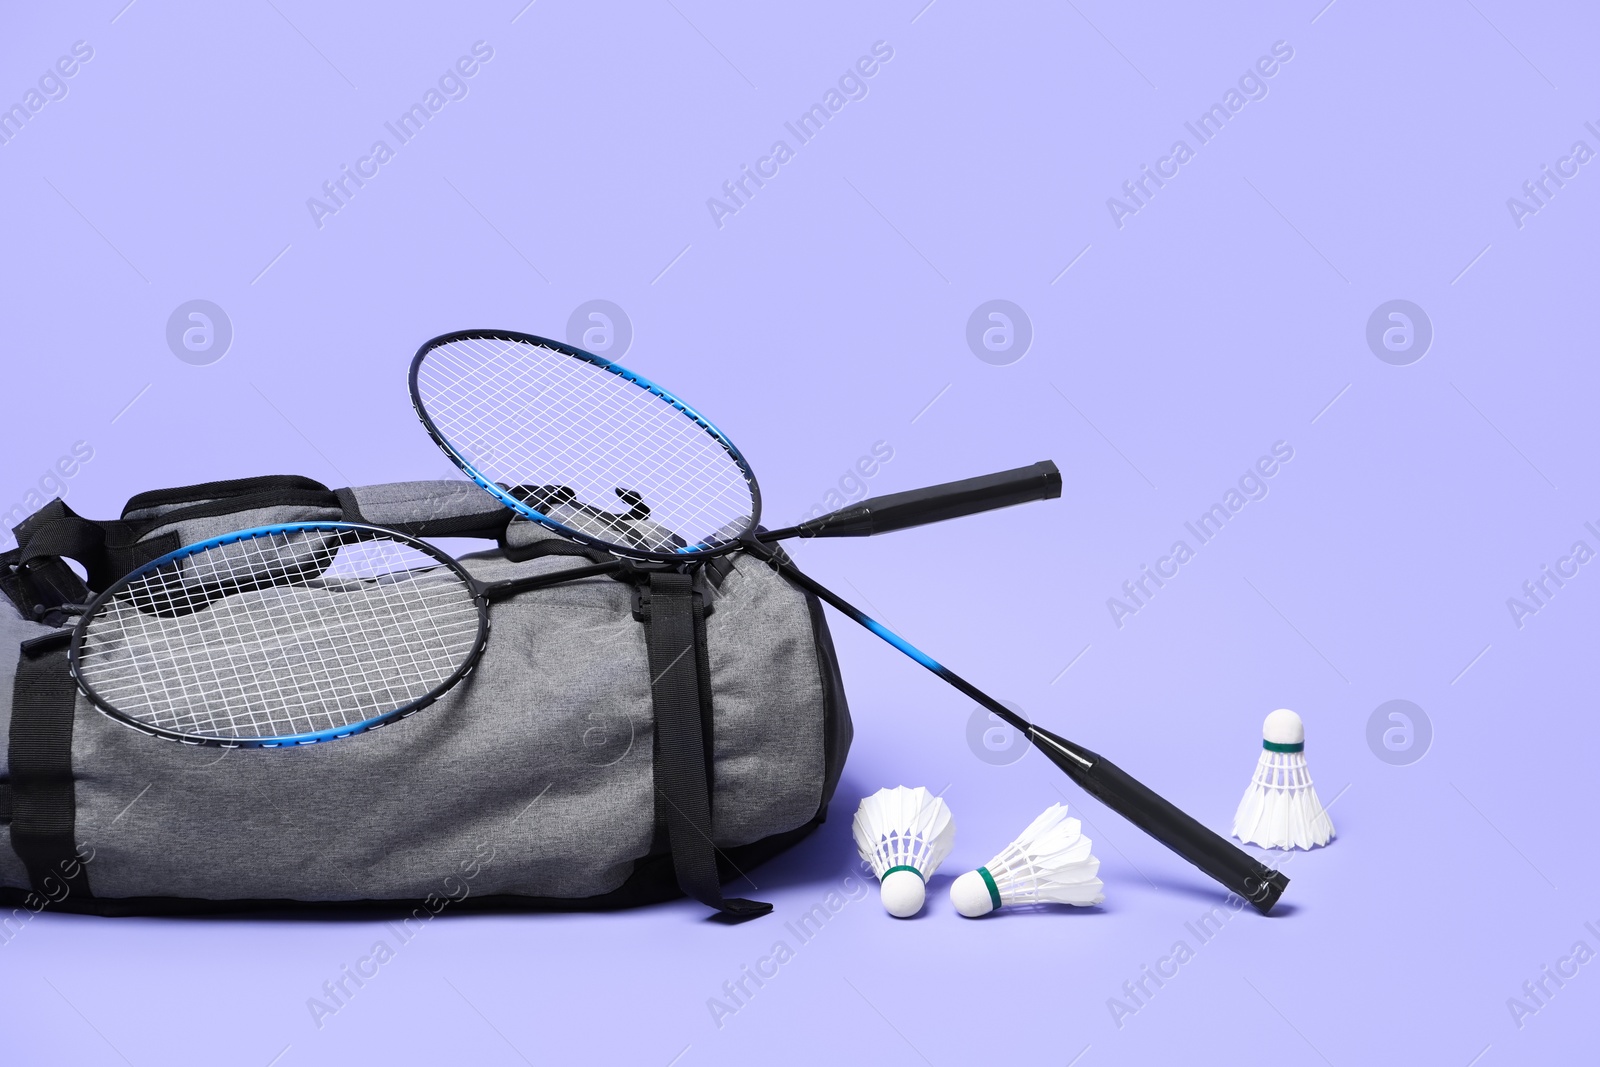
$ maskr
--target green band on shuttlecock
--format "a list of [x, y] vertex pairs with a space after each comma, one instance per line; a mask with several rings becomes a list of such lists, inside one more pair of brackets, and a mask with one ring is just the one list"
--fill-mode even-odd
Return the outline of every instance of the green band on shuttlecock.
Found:
[[880, 880], [881, 881], [885, 879], [890, 875], [898, 871], [908, 871], [916, 875], [925, 883], [926, 879], [919, 870], [912, 866], [906, 865], [897, 865], [886, 870]]
[[994, 878], [986, 867], [980, 867], [977, 872], [986, 886], [994, 909], [999, 909], [1002, 905], [1001, 898]]
[[1268, 751], [1283, 753], [1293, 753], [1302, 752], [1304, 748], [1304, 742], [1290, 743], [1277, 743], [1263, 740], [1263, 748]]

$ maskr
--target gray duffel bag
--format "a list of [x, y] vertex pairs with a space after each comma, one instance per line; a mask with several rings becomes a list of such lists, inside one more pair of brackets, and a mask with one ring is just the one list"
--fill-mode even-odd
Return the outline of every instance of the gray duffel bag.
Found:
[[[219, 748], [183, 745], [138, 733], [104, 715], [76, 689], [66, 666], [72, 607], [129, 571], [173, 549], [246, 527], [315, 520], [363, 521], [417, 536], [491, 538], [495, 547], [459, 557], [474, 578], [487, 581], [546, 573], [611, 558], [513, 516], [469, 482], [420, 482], [335, 490], [299, 477], [267, 477], [157, 491], [134, 497], [116, 523], [83, 520], [57, 499], [16, 528], [18, 545], [0, 560], [0, 739], [0, 938], [41, 908], [101, 914], [160, 914], [292, 907], [611, 908], [661, 901], [686, 893], [732, 916], [762, 914], [767, 905], [723, 896], [720, 886], [799, 840], [823, 821], [851, 741], [851, 723], [821, 606], [753, 558], [736, 553], [683, 572], [636, 572], [558, 584], [495, 603], [489, 642], [474, 672], [431, 707], [389, 728], [304, 748]], [[650, 683], [648, 647], [667, 633], [691, 634], [697, 693], [665, 695]], [[701, 743], [663, 759], [657, 733], [668, 716], [693, 723]]]

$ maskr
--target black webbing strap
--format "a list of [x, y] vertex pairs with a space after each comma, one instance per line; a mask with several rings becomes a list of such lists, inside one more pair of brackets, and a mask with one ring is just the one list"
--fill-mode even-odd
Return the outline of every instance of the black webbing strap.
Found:
[[[706, 603], [702, 594], [697, 591], [691, 594], [691, 613], [694, 630], [697, 680], [700, 697], [700, 716], [702, 751], [708, 755], [715, 752], [713, 731], [714, 724], [713, 694], [709, 661], [709, 647], [705, 623]], [[708, 757], [705, 777], [708, 793], [714, 792], [714, 777], [710, 760]]]
[[28, 518], [15, 532], [22, 551], [22, 563], [38, 556], [58, 556], [72, 558], [88, 565], [87, 561], [97, 560], [105, 545], [105, 533], [100, 524], [80, 517], [59, 499], [55, 499]]
[[11, 817], [10, 838], [13, 849], [26, 866], [34, 890], [56, 901], [66, 892], [84, 898], [91, 896], [85, 867], [79, 858], [75, 836], [75, 798], [71, 762], [72, 733], [77, 689], [68, 670], [65, 633], [23, 643], [15, 679], [9, 738], [9, 763], [11, 779]]
[[686, 894], [732, 918], [745, 919], [767, 914], [773, 909], [769, 903], [723, 897], [712, 838], [708, 750], [705, 731], [710, 720], [709, 675], [701, 675], [706, 655], [703, 640], [703, 620], [698, 623], [692, 575], [656, 571], [650, 574], [650, 605], [646, 633], [655, 717], [655, 779], [668, 830], [668, 838], [678, 883]]
[[[18, 544], [16, 563], [19, 573], [30, 578], [33, 593], [48, 603], [64, 602], [49, 595], [52, 588], [58, 591], [75, 586], [81, 591], [82, 583], [57, 561], [72, 558], [84, 567], [90, 590], [102, 590], [128, 572], [178, 546], [176, 531], [140, 542], [135, 525], [123, 521], [99, 522], [82, 518], [57, 497], [14, 529]], [[21, 606], [25, 617], [34, 617], [31, 605]]]

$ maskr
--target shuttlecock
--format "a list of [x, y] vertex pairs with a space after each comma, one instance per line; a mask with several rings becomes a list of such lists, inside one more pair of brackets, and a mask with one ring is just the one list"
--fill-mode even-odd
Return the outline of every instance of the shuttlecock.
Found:
[[1080, 820], [1068, 817], [1067, 805], [1057, 803], [1046, 810], [986, 866], [956, 878], [949, 895], [958, 912], [967, 917], [980, 917], [1004, 905], [1023, 903], [1060, 903], [1083, 907], [1103, 902], [1103, 884], [1097, 876], [1099, 860], [1092, 855], [1092, 841], [1082, 835]]
[[1278, 849], [1307, 849], [1324, 845], [1335, 836], [1334, 828], [1316, 793], [1304, 756], [1304, 725], [1298, 713], [1281, 708], [1267, 715], [1263, 728], [1263, 749], [1253, 778], [1236, 811], [1232, 834], [1243, 842]]
[[853, 822], [853, 835], [861, 857], [881, 882], [880, 895], [887, 912], [903, 919], [919, 913], [925, 900], [925, 883], [948, 855], [954, 842], [955, 827], [951, 813], [944, 801], [924, 788], [899, 787], [883, 789], [862, 800]]

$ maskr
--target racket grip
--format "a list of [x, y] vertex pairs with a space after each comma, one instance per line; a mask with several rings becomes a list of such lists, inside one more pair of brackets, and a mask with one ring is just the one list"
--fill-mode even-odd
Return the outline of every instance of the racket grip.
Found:
[[1052, 743], [1040, 744], [1040, 749], [1082, 788], [1264, 914], [1269, 914], [1290, 880], [1218, 835], [1104, 758], [1073, 745], [1035, 727], [1042, 740], [1059, 743], [1063, 750], [1058, 752]]
[[1055, 464], [1047, 460], [1021, 468], [870, 499], [795, 526], [794, 534], [803, 537], [838, 537], [867, 536], [950, 519], [1037, 500], [1058, 498], [1061, 494], [1061, 476]]

